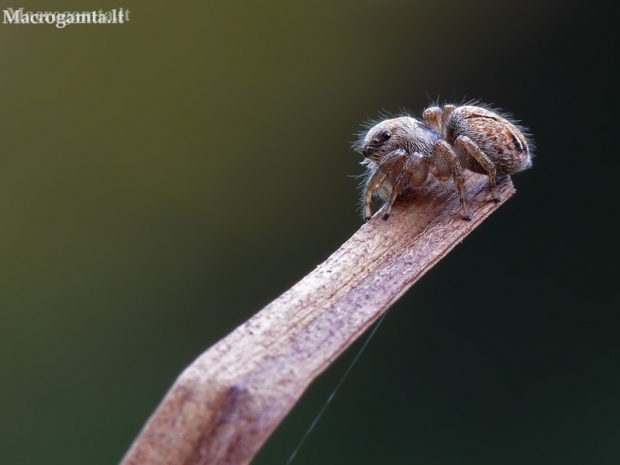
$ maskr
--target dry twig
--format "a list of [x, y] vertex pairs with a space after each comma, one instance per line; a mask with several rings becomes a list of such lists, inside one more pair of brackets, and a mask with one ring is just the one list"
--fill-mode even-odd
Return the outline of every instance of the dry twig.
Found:
[[[384, 221], [377, 215], [357, 232], [325, 262], [285, 293], [204, 353], [181, 374], [123, 459], [122, 465], [147, 465], [247, 464], [315, 377], [319, 374], [419, 278], [498, 207], [490, 199], [487, 177], [468, 172], [467, 190], [474, 217], [472, 222], [463, 221], [454, 183], [429, 182], [396, 204], [389, 221]], [[504, 201], [515, 191], [507, 176], [499, 183], [498, 190]]]

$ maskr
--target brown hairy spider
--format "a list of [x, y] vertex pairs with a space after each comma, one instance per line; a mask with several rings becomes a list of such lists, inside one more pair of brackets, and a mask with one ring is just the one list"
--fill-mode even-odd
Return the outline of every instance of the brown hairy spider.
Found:
[[472, 217], [466, 197], [463, 169], [488, 175], [493, 201], [501, 201], [496, 189], [496, 176], [513, 174], [531, 167], [531, 155], [527, 138], [524, 134], [525, 130], [510, 120], [483, 106], [473, 105], [446, 105], [441, 108], [434, 105], [423, 112], [423, 122], [407, 116], [384, 120], [370, 128], [360, 139], [356, 147], [367, 159], [362, 162], [368, 169], [363, 198], [365, 220], [369, 220], [372, 215], [372, 197], [376, 194], [385, 201], [384, 221], [389, 217], [394, 201], [405, 189], [420, 187], [425, 181], [429, 172], [441, 182], [454, 177], [465, 218], [470, 221]]

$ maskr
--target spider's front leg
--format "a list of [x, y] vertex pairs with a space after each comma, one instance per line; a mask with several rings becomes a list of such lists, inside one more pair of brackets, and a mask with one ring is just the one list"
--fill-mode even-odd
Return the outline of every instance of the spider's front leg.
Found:
[[419, 153], [414, 153], [406, 156], [404, 163], [400, 171], [393, 184], [392, 192], [385, 206], [383, 217], [384, 221], [388, 219], [391, 213], [392, 207], [395, 201], [405, 188], [409, 187], [420, 187], [426, 179], [428, 174], [428, 166], [427, 161], [424, 156]]
[[369, 221], [372, 216], [372, 198], [375, 192], [381, 187], [387, 176], [387, 174], [378, 167], [377, 167], [373, 173], [369, 177], [366, 182], [365, 186], [364, 197], [364, 217], [365, 221]]
[[366, 181], [364, 193], [364, 206], [365, 220], [368, 221], [372, 215], [372, 197], [387, 181], [392, 187], [389, 199], [386, 203], [393, 202], [392, 198], [399, 194], [395, 183], [406, 161], [407, 154], [404, 150], [400, 149], [383, 155], [378, 162], [375, 169]]
[[463, 209], [464, 216], [466, 220], [470, 221], [472, 217], [471, 211], [466, 198], [466, 193], [463, 169], [454, 151], [446, 141], [440, 140], [434, 145], [432, 154], [429, 158], [429, 168], [432, 174], [440, 181], [445, 181], [449, 179], [451, 174], [454, 179], [457, 186], [460, 202]]

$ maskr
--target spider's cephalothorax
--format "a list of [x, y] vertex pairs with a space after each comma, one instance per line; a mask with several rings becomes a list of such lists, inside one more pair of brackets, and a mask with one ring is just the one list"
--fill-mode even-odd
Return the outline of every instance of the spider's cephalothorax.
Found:
[[363, 162], [368, 169], [363, 198], [365, 219], [369, 219], [372, 214], [372, 198], [375, 193], [386, 201], [383, 218], [388, 219], [394, 201], [406, 188], [422, 186], [429, 172], [440, 181], [446, 181], [452, 177], [455, 181], [465, 218], [471, 220], [471, 211], [467, 202], [463, 173], [464, 169], [488, 175], [493, 198], [497, 203], [501, 200], [496, 189], [496, 176], [516, 173], [531, 166], [531, 155], [528, 142], [521, 129], [514, 123], [487, 108], [471, 105], [458, 106], [446, 105], [442, 107], [430, 107], [424, 111], [422, 122], [408, 116], [384, 120], [370, 128], [360, 141], [358, 147], [367, 159]]

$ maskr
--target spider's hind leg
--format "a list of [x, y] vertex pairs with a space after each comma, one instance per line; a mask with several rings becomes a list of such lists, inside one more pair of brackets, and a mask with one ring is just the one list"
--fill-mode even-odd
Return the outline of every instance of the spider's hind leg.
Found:
[[461, 135], [456, 140], [454, 145], [460, 158], [467, 156], [472, 158], [481, 166], [488, 176], [492, 195], [495, 202], [500, 202], [501, 198], [496, 189], [496, 168], [491, 160], [479, 147], [476, 143], [472, 141], [469, 137]]

